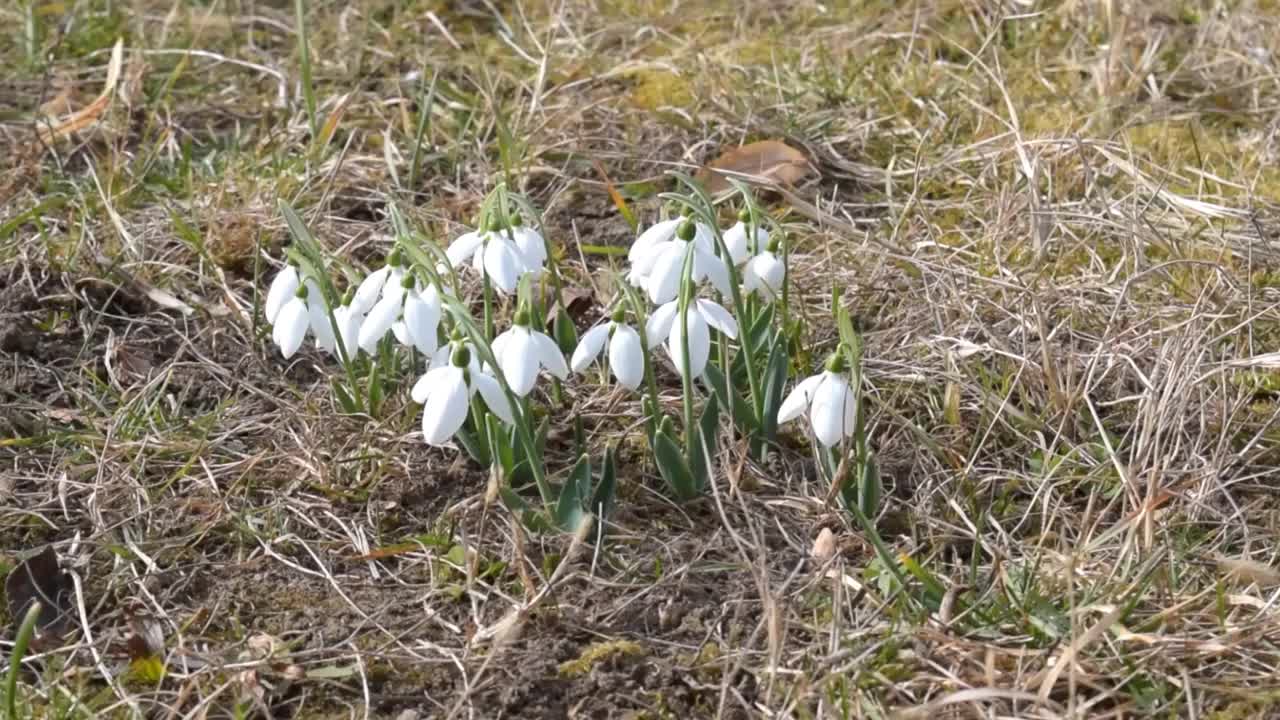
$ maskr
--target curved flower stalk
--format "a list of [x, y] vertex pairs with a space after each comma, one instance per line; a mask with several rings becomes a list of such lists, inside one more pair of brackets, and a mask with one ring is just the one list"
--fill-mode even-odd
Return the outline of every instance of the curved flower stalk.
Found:
[[678, 299], [660, 306], [650, 315], [646, 328], [646, 336], [650, 348], [660, 342], [664, 342], [668, 353], [682, 377], [701, 377], [706, 368], [711, 346], [710, 329], [715, 329], [730, 338], [737, 338], [738, 326], [731, 314], [716, 302], [703, 299], [691, 299], [687, 312], [688, 361], [690, 373], [686, 373], [683, 361], [685, 353], [683, 336], [676, 321], [680, 310]]
[[613, 376], [624, 386], [633, 391], [639, 388], [645, 377], [644, 353], [639, 333], [624, 322], [625, 312], [620, 306], [614, 313], [611, 319], [590, 329], [581, 337], [570, 362], [573, 372], [580, 373], [590, 366], [608, 344], [608, 363]]
[[490, 410], [508, 425], [515, 422], [512, 406], [497, 380], [480, 368], [466, 343], [455, 343], [448, 347], [449, 355], [448, 362], [431, 368], [417, 381], [411, 392], [413, 400], [424, 405], [422, 423], [423, 438], [429, 445], [442, 446], [461, 429], [468, 415], [471, 399], [478, 391]]
[[530, 313], [522, 308], [516, 312], [512, 327], [495, 338], [491, 344], [492, 352], [510, 388], [517, 396], [524, 397], [533, 389], [539, 369], [545, 369], [554, 376], [562, 380], [567, 378], [569, 370], [556, 342], [545, 333], [532, 329]]
[[846, 369], [843, 355], [838, 351], [827, 358], [823, 372], [809, 377], [799, 383], [780, 405], [777, 420], [779, 425], [795, 419], [808, 412], [808, 419], [815, 437], [822, 446], [829, 448], [837, 446], [844, 439], [853, 435], [856, 429], [856, 402], [854, 393], [844, 375]]
[[645, 289], [651, 301], [660, 305], [674, 300], [679, 292], [685, 258], [689, 253], [693, 253], [692, 281], [696, 284], [707, 280], [718, 290], [727, 295], [730, 291], [729, 273], [722, 260], [715, 255], [715, 231], [707, 225], [682, 218], [660, 222], [643, 232], [627, 254], [633, 268], [628, 274], [628, 282]]
[[442, 313], [440, 294], [433, 283], [424, 288], [409, 274], [404, 274], [399, 292], [384, 292], [383, 297], [374, 306], [360, 326], [357, 343], [363, 351], [371, 355], [375, 353], [378, 344], [389, 331], [395, 332], [398, 340], [405, 345], [415, 347], [421, 352], [430, 356], [438, 347], [437, 331]]

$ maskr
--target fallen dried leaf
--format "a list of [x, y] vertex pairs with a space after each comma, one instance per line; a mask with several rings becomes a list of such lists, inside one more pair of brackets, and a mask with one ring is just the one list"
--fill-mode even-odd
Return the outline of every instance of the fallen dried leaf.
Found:
[[1280, 571], [1270, 565], [1249, 559], [1220, 556], [1216, 558], [1219, 568], [1230, 577], [1252, 584], [1256, 584], [1262, 587], [1280, 585]]
[[37, 622], [37, 633], [32, 646], [38, 649], [50, 646], [58, 641], [70, 621], [71, 599], [74, 592], [70, 576], [61, 569], [56, 552], [51, 545], [17, 565], [7, 576], [5, 582], [5, 592], [9, 606], [9, 617], [19, 622], [32, 602], [38, 602], [42, 605]]
[[833, 557], [836, 551], [836, 539], [834, 533], [828, 528], [823, 527], [814, 542], [811, 552], [811, 557], [820, 562], [825, 562]]
[[123, 40], [119, 39], [114, 45], [108, 65], [106, 82], [102, 93], [91, 103], [80, 110], [73, 113], [51, 127], [42, 125], [38, 130], [41, 141], [47, 143], [80, 130], [96, 122], [106, 109], [120, 78], [123, 58]]
[[803, 153], [778, 140], [766, 140], [748, 144], [728, 151], [699, 171], [697, 179], [703, 183], [710, 194], [717, 194], [732, 188], [730, 177], [749, 183], [772, 185], [794, 185], [814, 171], [814, 167]]

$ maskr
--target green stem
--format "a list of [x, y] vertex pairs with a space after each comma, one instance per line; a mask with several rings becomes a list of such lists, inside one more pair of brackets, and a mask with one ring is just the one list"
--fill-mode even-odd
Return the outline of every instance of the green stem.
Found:
[[6, 683], [6, 701], [7, 717], [14, 719], [19, 717], [16, 711], [17, 695], [17, 680], [22, 660], [27, 650], [34, 633], [41, 609], [41, 604], [37, 601], [33, 601], [23, 617], [11, 654]]

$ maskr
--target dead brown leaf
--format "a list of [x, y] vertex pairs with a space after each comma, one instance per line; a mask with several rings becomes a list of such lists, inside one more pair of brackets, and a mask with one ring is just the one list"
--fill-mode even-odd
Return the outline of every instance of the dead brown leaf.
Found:
[[107, 108], [120, 78], [123, 58], [123, 40], [118, 40], [113, 48], [108, 66], [106, 83], [102, 92], [93, 102], [51, 126], [42, 126], [38, 128], [38, 133], [43, 144], [71, 134], [92, 125], [100, 118]]
[[717, 194], [732, 188], [729, 177], [749, 183], [792, 186], [816, 170], [804, 154], [778, 140], [764, 140], [729, 150], [700, 170], [696, 178], [703, 183], [710, 194]]

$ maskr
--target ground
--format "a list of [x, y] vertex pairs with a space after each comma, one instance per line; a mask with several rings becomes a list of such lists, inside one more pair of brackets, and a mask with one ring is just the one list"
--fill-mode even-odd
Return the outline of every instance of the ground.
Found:
[[[1280, 428], [1280, 6], [1270, 0], [812, 2], [593, 0], [164, 3], [154, 0], [19, 1], [0, 10], [15, 39], [0, 52], [0, 352], [0, 574], [10, 575], [1, 615], [8, 658], [26, 567], [62, 592], [3, 699], [25, 717], [522, 718], [815, 717], [1256, 717], [1280, 715], [1275, 598]], [[285, 362], [273, 346], [259, 306], [289, 237], [278, 206], [287, 201], [331, 255], [359, 271], [378, 266], [391, 244], [393, 204], [423, 236], [442, 244], [464, 231], [485, 194], [505, 178], [537, 204], [585, 330], [633, 227], [657, 220], [673, 169], [691, 173], [731, 149], [758, 140], [782, 140], [808, 158], [804, 177], [757, 191], [792, 243], [799, 325], [792, 375], [806, 375], [837, 340], [832, 302], [848, 308], [864, 335], [868, 425], [886, 488], [875, 525], [892, 555], [878, 554], [861, 526], [823, 488], [798, 425], [762, 463], [726, 437], [708, 497], [677, 504], [657, 477], [635, 423], [641, 405], [627, 391], [578, 380], [537, 402], [553, 419], [579, 417], [592, 445], [620, 444], [618, 511], [586, 538], [524, 528], [488, 491], [489, 475], [460, 452], [422, 444], [407, 373], [376, 414], [343, 414], [332, 390], [338, 367], [311, 347]], [[560, 478], [573, 460], [571, 429], [552, 431], [548, 469]], [[51, 547], [64, 570], [36, 562]]]

